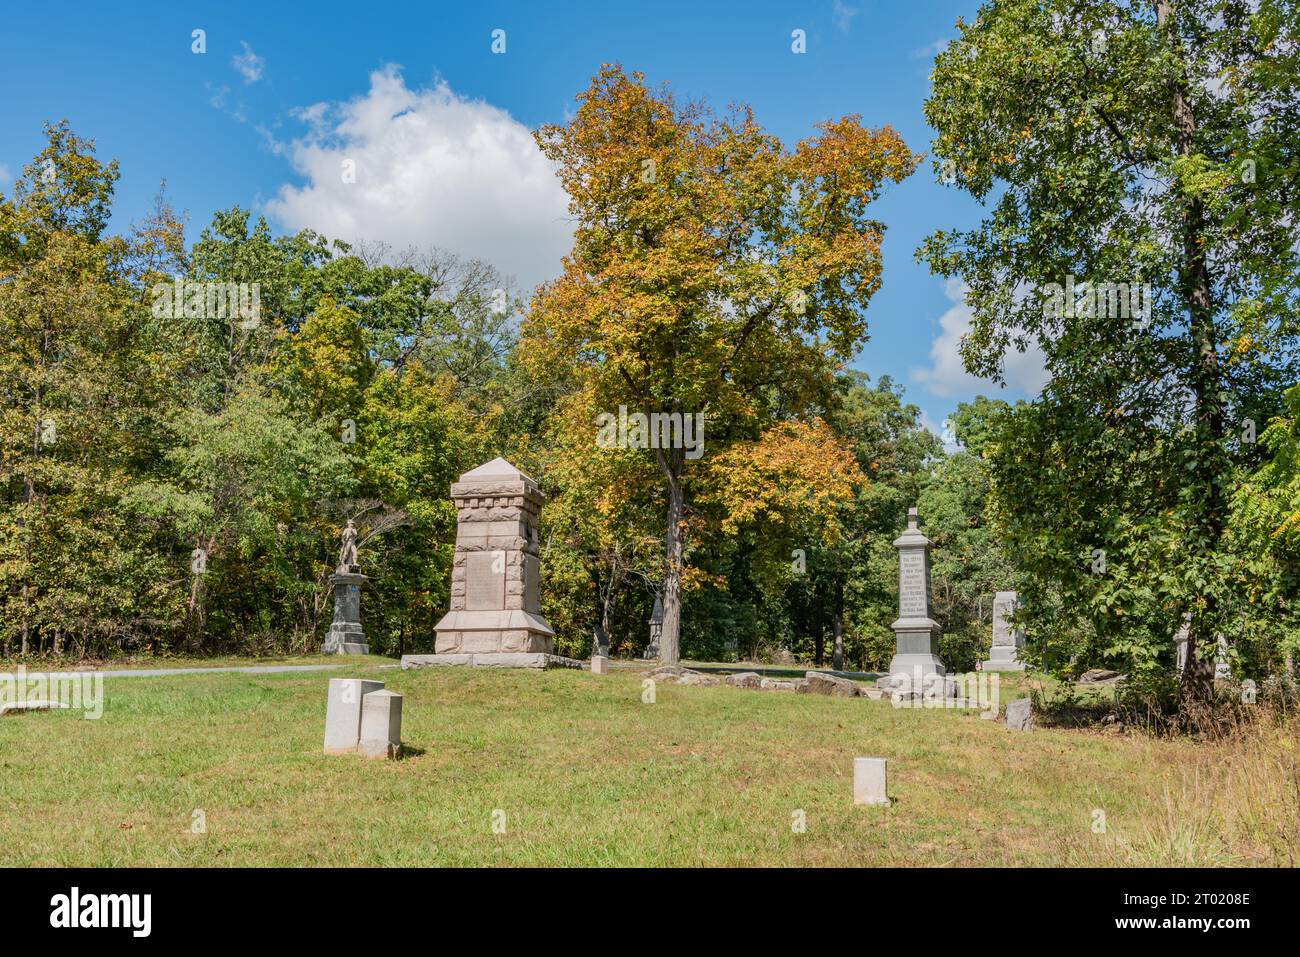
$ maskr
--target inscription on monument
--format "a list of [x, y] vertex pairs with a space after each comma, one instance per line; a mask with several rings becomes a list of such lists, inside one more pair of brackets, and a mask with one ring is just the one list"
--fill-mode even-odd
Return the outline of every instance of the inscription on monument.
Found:
[[523, 606], [524, 610], [534, 614], [540, 614], [540, 563], [538, 558], [526, 553], [523, 557], [524, 571], [524, 589]]
[[504, 560], [499, 552], [471, 552], [466, 557], [466, 611], [501, 610], [505, 608], [505, 580]]
[[900, 617], [909, 618], [915, 617], [922, 618], [929, 616], [928, 585], [924, 553], [917, 551], [900, 553]]

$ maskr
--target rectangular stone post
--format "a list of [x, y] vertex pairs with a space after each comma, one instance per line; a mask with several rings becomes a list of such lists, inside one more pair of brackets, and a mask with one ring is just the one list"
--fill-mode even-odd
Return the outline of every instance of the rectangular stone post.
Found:
[[398, 758], [401, 748], [402, 695], [386, 690], [377, 690], [364, 695], [363, 700], [358, 751], [368, 758]]
[[854, 760], [853, 786], [854, 803], [858, 805], [886, 806], [890, 804], [886, 791], [887, 777], [887, 762], [886, 758], [858, 757]]
[[360, 737], [363, 699], [366, 695], [383, 690], [384, 682], [360, 679], [330, 679], [329, 686], [324, 746], [324, 752], [328, 754], [338, 754], [356, 751]]

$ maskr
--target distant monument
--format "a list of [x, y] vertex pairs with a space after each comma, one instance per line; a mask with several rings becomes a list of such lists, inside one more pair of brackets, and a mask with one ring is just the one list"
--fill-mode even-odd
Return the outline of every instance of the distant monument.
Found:
[[918, 508], [909, 508], [907, 530], [892, 543], [899, 551], [899, 617], [890, 625], [896, 636], [896, 653], [890, 663], [890, 675], [924, 676], [928, 674], [944, 675], [947, 671], [936, 653], [940, 626], [931, 615], [931, 584], [928, 551], [932, 543], [919, 529]]
[[1226, 637], [1219, 634], [1216, 639], [1216, 656], [1214, 677], [1219, 680], [1230, 680], [1232, 676], [1229, 647]]
[[329, 578], [334, 594], [334, 617], [322, 649], [323, 654], [370, 654], [360, 620], [360, 604], [361, 586], [369, 579], [359, 571], [357, 544], [357, 534], [354, 521], [349, 519], [342, 535], [338, 563], [335, 571]]
[[995, 593], [992, 612], [992, 645], [990, 659], [981, 663], [981, 671], [1017, 671], [1024, 670], [1025, 666], [1019, 657], [1019, 652], [1025, 643], [1023, 630], [1012, 626], [1011, 620], [1018, 605], [1018, 594], [1013, 591], [1000, 591]]
[[652, 612], [648, 621], [649, 631], [649, 641], [643, 657], [649, 660], [657, 660], [660, 656], [660, 647], [663, 625], [663, 609], [661, 596], [656, 594]]
[[1185, 612], [1182, 617], [1180, 627], [1174, 637], [1176, 664], [1176, 671], [1178, 675], [1182, 675], [1186, 668], [1189, 650], [1190, 629], [1192, 618], [1191, 613]]

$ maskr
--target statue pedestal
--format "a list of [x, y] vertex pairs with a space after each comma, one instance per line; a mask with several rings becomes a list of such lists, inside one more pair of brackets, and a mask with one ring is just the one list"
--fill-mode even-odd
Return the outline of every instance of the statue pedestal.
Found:
[[322, 649], [322, 654], [369, 654], [369, 647], [364, 635], [360, 619], [360, 603], [361, 585], [369, 579], [361, 573], [355, 564], [346, 571], [337, 571], [329, 577], [334, 589], [334, 617]]
[[889, 671], [891, 675], [907, 674], [911, 675], [946, 674], [945, 667], [936, 653], [940, 626], [931, 619], [900, 619], [892, 624], [896, 639], [896, 653], [891, 660]]

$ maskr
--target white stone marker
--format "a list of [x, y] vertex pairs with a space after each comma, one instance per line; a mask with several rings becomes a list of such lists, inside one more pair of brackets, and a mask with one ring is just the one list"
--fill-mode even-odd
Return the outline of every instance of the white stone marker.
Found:
[[887, 762], [886, 758], [859, 757], [854, 759], [854, 770], [853, 783], [854, 803], [860, 805], [889, 806], [891, 802], [886, 795], [886, 772]]
[[591, 674], [607, 674], [609, 669], [609, 658], [597, 655], [592, 657], [591, 662]]
[[384, 689], [384, 682], [361, 679], [330, 679], [324, 743], [324, 752], [328, 754], [338, 754], [356, 751], [360, 737], [363, 696]]
[[368, 692], [363, 698], [358, 752], [369, 758], [396, 758], [400, 755], [401, 743], [402, 695], [386, 690]]

